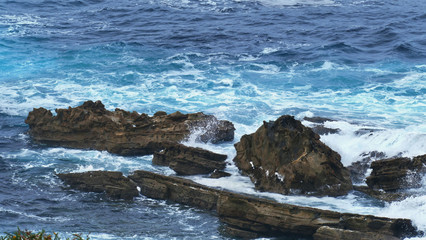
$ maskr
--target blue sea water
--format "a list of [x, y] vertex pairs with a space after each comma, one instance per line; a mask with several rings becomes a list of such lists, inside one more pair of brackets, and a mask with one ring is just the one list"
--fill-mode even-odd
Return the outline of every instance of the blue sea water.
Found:
[[[254, 132], [264, 120], [273, 120], [284, 114], [294, 115], [299, 119], [308, 116], [320, 116], [339, 120], [325, 124], [342, 129], [340, 133], [321, 136], [321, 140], [341, 154], [344, 166], [361, 159], [363, 153], [380, 150], [390, 157], [398, 155], [410, 157], [426, 153], [426, 1], [347, 0], [54, 0], [1, 0], [0, 8], [0, 231], [14, 231], [17, 227], [60, 232], [64, 237], [78, 231], [97, 239], [229, 239], [222, 232], [222, 226], [214, 213], [166, 202], [139, 197], [134, 202], [112, 201], [101, 194], [83, 193], [67, 189], [55, 176], [55, 172], [78, 172], [90, 170], [116, 170], [128, 174], [138, 168], [173, 175], [173, 170], [151, 165], [151, 156], [137, 157], [120, 157], [105, 152], [43, 147], [31, 142], [26, 133], [28, 127], [23, 121], [33, 108], [44, 107], [49, 109], [75, 107], [87, 100], [100, 100], [111, 110], [118, 108], [152, 114], [160, 110], [170, 113], [178, 110], [185, 113], [202, 111], [233, 122], [237, 128], [234, 142], [217, 145], [197, 143], [191, 140], [186, 143], [227, 154], [231, 177], [217, 180], [196, 176], [191, 179], [205, 184], [275, 199], [279, 201], [342, 211], [412, 219], [419, 229], [426, 230], [426, 178], [416, 197], [391, 204], [385, 204], [355, 193], [339, 198], [321, 198], [261, 193], [255, 191], [250, 181], [241, 175], [232, 163], [235, 152], [233, 145], [242, 135]], [[358, 130], [367, 128], [380, 129], [369, 134], [356, 134]]]

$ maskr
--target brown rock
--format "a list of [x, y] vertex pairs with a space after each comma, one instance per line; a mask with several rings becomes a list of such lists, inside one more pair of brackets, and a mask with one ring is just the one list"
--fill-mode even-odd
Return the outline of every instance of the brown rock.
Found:
[[194, 129], [201, 130], [198, 139], [205, 142], [210, 141], [214, 143], [232, 140], [234, 135], [234, 128], [231, 122], [217, 120], [214, 116], [206, 115], [202, 113], [184, 114], [177, 112], [167, 115], [163, 112], [157, 112], [153, 117], [135, 112], [128, 112], [117, 108], [114, 112], [106, 110], [103, 104], [99, 101], [95, 102], [87, 101], [81, 106], [75, 108], [61, 109], [56, 110], [56, 117], [51, 112], [43, 108], [34, 109], [28, 116], [25, 122], [30, 125], [29, 135], [37, 142], [53, 145], [76, 148], [103, 150], [122, 155], [144, 155], [151, 154], [168, 146], [172, 143], [177, 143], [187, 138]]
[[216, 209], [218, 196], [219, 196], [219, 190], [212, 189], [200, 184], [195, 183], [189, 180], [176, 177], [170, 177], [161, 175], [146, 171], [138, 170], [128, 177], [140, 187], [140, 193], [148, 197], [156, 199], [170, 200], [179, 203], [200, 208], [203, 209], [212, 210]]
[[286, 115], [279, 118], [276, 121], [266, 122], [254, 133], [249, 135], [244, 135], [239, 143], [235, 144], [237, 154], [234, 161], [239, 169], [245, 174], [249, 176], [255, 184], [256, 188], [260, 190], [276, 192], [285, 194], [294, 193], [337, 196], [346, 194], [352, 187], [349, 171], [344, 167], [340, 161], [340, 155], [321, 142], [318, 135], [314, 133], [311, 129], [304, 126], [298, 121], [291, 116]]
[[74, 188], [83, 191], [91, 192], [95, 192], [99, 193], [104, 192], [110, 197], [116, 199], [120, 199], [131, 200], [135, 197], [139, 195], [139, 193], [135, 184], [127, 178], [123, 176], [121, 172], [91, 171], [93, 172], [77, 173], [67, 173], [57, 174], [58, 177], [72, 188]]
[[328, 226], [324, 226], [319, 228], [313, 236], [315, 240], [373, 240], [371, 239], [378, 240], [396, 240], [400, 239], [400, 238], [393, 236], [387, 235], [371, 232], [363, 232], [350, 230], [346, 230], [342, 229], [329, 227]]
[[412, 158], [414, 159], [406, 158], [398, 158], [378, 160], [371, 163], [372, 173], [367, 179], [367, 185], [374, 190], [381, 189], [388, 192], [397, 191], [402, 189], [413, 188], [417, 188], [421, 187], [421, 180], [426, 171], [426, 155], [423, 155]]
[[199, 148], [190, 147], [180, 144], [177, 144], [170, 146], [159, 152], [155, 152], [153, 159], [153, 164], [168, 166], [174, 170], [178, 175], [184, 175], [207, 174], [211, 173], [216, 170], [223, 170], [226, 164], [225, 162], [227, 155], [218, 154], [210, 151]]
[[211, 173], [209, 177], [212, 178], [219, 179], [217, 178], [227, 177], [231, 176], [231, 174], [223, 171], [217, 170], [215, 170], [215, 171]]
[[[209, 210], [216, 210], [220, 220], [226, 224], [225, 232], [245, 238], [251, 238], [260, 236], [285, 235], [294, 234], [295, 236], [312, 237], [321, 227], [326, 226], [334, 228], [354, 231], [367, 234], [372, 233], [391, 236], [399, 238], [410, 236], [414, 236], [418, 233], [412, 225], [411, 221], [406, 219], [394, 219], [364, 215], [340, 213], [331, 211], [274, 202], [266, 199], [256, 198], [211, 188], [177, 177], [164, 176], [146, 171], [136, 171], [129, 177], [140, 189], [140, 193], [151, 198], [167, 200]], [[99, 187], [92, 187], [93, 177], [93, 172], [78, 174], [74, 178], [82, 179], [79, 183], [72, 186], [88, 186], [81, 189], [93, 189], [100, 192]], [[109, 185], [103, 182], [101, 184], [94, 185]]]

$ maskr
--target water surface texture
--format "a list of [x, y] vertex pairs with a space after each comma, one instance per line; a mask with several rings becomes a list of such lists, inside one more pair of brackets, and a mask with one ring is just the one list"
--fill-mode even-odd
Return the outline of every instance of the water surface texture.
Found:
[[[65, 189], [61, 181], [55, 177], [55, 172], [79, 172], [91, 170], [115, 170], [128, 174], [137, 169], [149, 170], [169, 175], [175, 173], [167, 168], [151, 165], [152, 156], [136, 157], [120, 157], [105, 152], [45, 147], [32, 143], [26, 133], [28, 127], [24, 122], [27, 115], [33, 108], [44, 107], [50, 109], [75, 107], [87, 100], [101, 100], [109, 110], [118, 108], [150, 114], [160, 111], [202, 112], [232, 121], [236, 127], [236, 141], [218, 145], [197, 143], [190, 140], [186, 144], [205, 148], [228, 155], [230, 177], [217, 180], [196, 176], [191, 179], [208, 185], [271, 198], [278, 201], [341, 211], [412, 219], [419, 229], [426, 230], [426, 177], [422, 188], [415, 190], [419, 195], [400, 202], [385, 204], [355, 192], [341, 198], [289, 196], [256, 192], [248, 178], [241, 176], [232, 162], [235, 152], [233, 146], [242, 135], [254, 132], [264, 121], [273, 120], [284, 114], [292, 114], [298, 118], [320, 116], [338, 120], [327, 125], [341, 129], [341, 133], [321, 136], [321, 140], [341, 154], [345, 166], [361, 159], [360, 155], [372, 151], [382, 151], [389, 157], [400, 155], [410, 157], [426, 153], [426, 0], [386, 1], [382, 0], [90, 0], [5, 0], [0, 2], [0, 232], [16, 230], [17, 226], [33, 230], [57, 231], [65, 237], [74, 232], [89, 233], [93, 239], [229, 239], [221, 233], [222, 226], [214, 213], [166, 202], [139, 197], [133, 202], [113, 201], [100, 194], [86, 193]], [[377, 129], [369, 134], [356, 134], [359, 129]]]

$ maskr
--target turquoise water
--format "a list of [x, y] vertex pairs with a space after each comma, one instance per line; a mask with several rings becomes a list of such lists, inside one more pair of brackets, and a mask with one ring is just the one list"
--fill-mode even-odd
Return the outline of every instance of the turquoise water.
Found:
[[[389, 157], [399, 155], [410, 157], [426, 153], [426, 60], [425, 1], [335, 0], [185, 0], [179, 1], [157, 0], [146, 1], [134, 0], [85, 0], [75, 1], [22, 0], [0, 2], [0, 231], [14, 231], [18, 225], [24, 228], [54, 230], [66, 234], [73, 232], [90, 233], [98, 239], [187, 239], [228, 238], [221, 233], [221, 225], [213, 213], [141, 197], [132, 203], [108, 200], [102, 195], [65, 190], [53, 173], [93, 170], [117, 170], [127, 174], [137, 169], [145, 169], [167, 174], [174, 174], [170, 169], [152, 166], [150, 157], [119, 157], [104, 152], [42, 147], [32, 143], [26, 134], [28, 127], [23, 121], [33, 108], [44, 107], [49, 109], [75, 107], [87, 100], [101, 100], [109, 110], [119, 108], [152, 114], [160, 110], [170, 113], [178, 110], [185, 113], [202, 111], [233, 122], [237, 129], [235, 142], [216, 145], [191, 142], [185, 143], [227, 154], [230, 164], [235, 153], [233, 145], [242, 135], [254, 132], [264, 120], [273, 120], [284, 114], [295, 115], [299, 120], [306, 116], [321, 116], [338, 120], [327, 125], [342, 129], [341, 133], [321, 136], [323, 141], [341, 154], [344, 166], [361, 159], [360, 154], [372, 151], [382, 151]], [[270, 195], [256, 192], [248, 179], [240, 175], [233, 164], [226, 168], [233, 176], [222, 180], [209, 180], [199, 176], [192, 178], [198, 182], [271, 198], [281, 201], [343, 211], [411, 218], [419, 228], [426, 230], [426, 187], [418, 190], [420, 196], [387, 206], [354, 193], [341, 199]], [[363, 128], [381, 129], [369, 135], [356, 135], [356, 131]]]

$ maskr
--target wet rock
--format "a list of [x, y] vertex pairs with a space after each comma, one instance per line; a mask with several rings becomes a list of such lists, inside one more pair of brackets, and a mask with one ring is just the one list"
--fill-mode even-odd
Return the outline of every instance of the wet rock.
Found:
[[354, 190], [364, 193], [370, 196], [379, 200], [385, 201], [387, 202], [400, 201], [408, 197], [410, 195], [409, 194], [402, 192], [386, 192], [383, 190], [376, 190], [372, 189], [367, 186], [354, 186]]
[[314, 125], [311, 129], [314, 132], [319, 135], [335, 134], [340, 132], [342, 130], [335, 128], [329, 128], [324, 126], [324, 123], [327, 122], [331, 122], [336, 121], [331, 119], [320, 117], [304, 117], [303, 120], [308, 121], [315, 124]]
[[313, 236], [315, 240], [372, 240], [370, 239], [379, 240], [396, 240], [400, 239], [400, 238], [393, 236], [372, 232], [363, 232], [350, 230], [346, 230], [342, 229], [329, 227], [328, 226], [324, 226], [319, 228]]
[[308, 122], [323, 124], [328, 121], [332, 122], [336, 120], [328, 119], [330, 118], [318, 117], [304, 117], [303, 120], [310, 121]]
[[[419, 234], [413, 226], [410, 220], [404, 219], [394, 219], [364, 215], [340, 213], [331, 211], [280, 203], [265, 199], [247, 196], [207, 187], [189, 180], [170, 176], [165, 176], [150, 172], [140, 170], [127, 177], [138, 186], [141, 194], [151, 198], [167, 200], [207, 210], [216, 210], [221, 221], [226, 224], [225, 233], [245, 238], [250, 238], [264, 236], [280, 236], [292, 234], [296, 236], [311, 237], [323, 226], [366, 233], [374, 233], [392, 236], [400, 238]], [[104, 182], [93, 184], [93, 171], [73, 176], [73, 180], [79, 183], [72, 185], [84, 190], [92, 189], [98, 192], [104, 188], [97, 185], [110, 186]], [[113, 183], [117, 180], [113, 179]]]
[[312, 131], [319, 135], [335, 134], [340, 132], [342, 130], [338, 129], [329, 128], [322, 126], [324, 125], [317, 125], [312, 128]]
[[139, 193], [137, 190], [137, 186], [120, 172], [92, 171], [93, 172], [77, 173], [65, 173], [57, 174], [58, 177], [72, 188], [77, 189], [83, 191], [100, 193], [104, 192], [110, 197], [114, 199], [120, 199], [131, 200], [135, 197], [139, 195]]
[[223, 171], [217, 170], [215, 170], [215, 171], [211, 173], [209, 177], [212, 178], [219, 179], [217, 178], [227, 177], [231, 176], [231, 174]]
[[218, 190], [212, 189], [205, 186], [183, 178], [166, 176], [146, 171], [138, 170], [128, 177], [140, 187], [140, 193], [150, 198], [168, 200], [195, 207], [208, 210], [215, 210], [217, 206], [217, 202], [220, 191]]
[[159, 152], [155, 152], [153, 158], [153, 164], [168, 166], [174, 170], [178, 175], [186, 175], [205, 174], [209, 174], [216, 170], [223, 170], [226, 164], [225, 162], [227, 155], [218, 154], [210, 151], [199, 148], [190, 147], [180, 144], [176, 144], [165, 148]]
[[367, 172], [370, 167], [371, 162], [377, 160], [382, 159], [386, 156], [383, 152], [373, 151], [372, 152], [360, 154], [362, 155], [359, 156], [363, 158], [359, 161], [353, 162], [350, 166], [346, 167], [350, 170], [352, 182], [357, 183], [361, 183], [365, 180]]
[[112, 112], [105, 109], [104, 105], [99, 101], [95, 102], [87, 101], [82, 106], [65, 109], [56, 109], [56, 116], [44, 108], [35, 109], [30, 112], [25, 122], [30, 126], [29, 134], [34, 141], [51, 145], [75, 148], [103, 150], [120, 155], [143, 155], [152, 154], [172, 144], [180, 142], [189, 137], [192, 131], [199, 132], [198, 140], [206, 142], [210, 141], [214, 143], [233, 140], [234, 134], [234, 125], [228, 121], [217, 120], [214, 116], [207, 115], [200, 113], [184, 114], [177, 112], [168, 115], [164, 112], [157, 112], [153, 117], [135, 112], [130, 112], [118, 109]]
[[321, 142], [318, 135], [313, 132], [310, 128], [304, 126], [292, 116], [285, 115], [279, 118], [275, 121], [265, 122], [255, 133], [248, 135], [244, 135], [239, 143], [235, 144], [237, 152], [234, 162], [244, 175], [248, 175], [255, 184], [256, 188], [263, 191], [271, 191], [286, 194], [295, 193], [300, 194], [337, 196], [346, 194], [352, 187], [349, 171], [344, 167], [340, 161], [340, 155]]
[[397, 158], [378, 160], [371, 163], [372, 172], [370, 176], [367, 178], [366, 182], [369, 187], [374, 190], [382, 189], [387, 192], [393, 192], [404, 189], [411, 188], [418, 188], [422, 186], [422, 178], [426, 173], [426, 155], [423, 155], [412, 158], [414, 159], [406, 158]]

